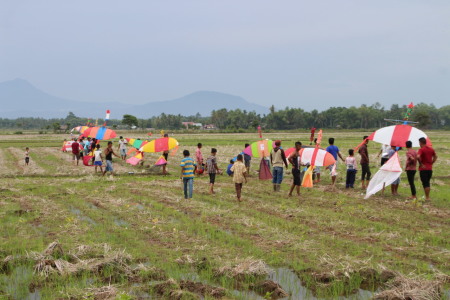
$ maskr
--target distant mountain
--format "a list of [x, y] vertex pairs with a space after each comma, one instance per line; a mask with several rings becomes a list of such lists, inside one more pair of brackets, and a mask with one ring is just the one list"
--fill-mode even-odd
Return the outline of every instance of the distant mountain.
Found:
[[135, 106], [132, 111], [132, 114], [137, 115], [141, 112], [152, 115], [160, 115], [161, 113], [172, 114], [180, 114], [185, 116], [194, 115], [198, 113], [204, 116], [210, 115], [211, 111], [223, 108], [229, 109], [239, 109], [249, 111], [254, 111], [259, 114], [266, 114], [270, 111], [266, 107], [248, 102], [241, 97], [228, 94], [210, 91], [198, 91], [180, 98], [166, 101], [151, 102], [143, 105]]
[[139, 118], [147, 118], [164, 113], [169, 114], [194, 115], [199, 113], [203, 116], [209, 116], [212, 110], [217, 110], [222, 108], [231, 109], [238, 109], [249, 111], [254, 111], [259, 114], [267, 114], [269, 109], [263, 106], [251, 103], [240, 97], [222, 93], [209, 91], [199, 91], [177, 99], [164, 101], [152, 102], [141, 105], [134, 105], [115, 102], [104, 103], [98, 103], [77, 101], [61, 98], [48, 94], [41, 90], [35, 87], [27, 81], [22, 79], [17, 79], [0, 83], [0, 118], [32, 117], [53, 118], [65, 117], [70, 111], [78, 116], [83, 117], [102, 118], [106, 109], [110, 109], [112, 113], [112, 118], [121, 119], [124, 114], [132, 114]]

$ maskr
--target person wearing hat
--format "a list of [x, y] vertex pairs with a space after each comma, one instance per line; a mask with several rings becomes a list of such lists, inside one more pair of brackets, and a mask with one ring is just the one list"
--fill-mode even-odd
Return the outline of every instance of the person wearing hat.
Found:
[[285, 166], [287, 170], [288, 166], [288, 165], [285, 153], [283, 149], [281, 149], [281, 143], [280, 139], [275, 141], [275, 146], [271, 152], [270, 156], [270, 160], [272, 164], [273, 168], [272, 172], [273, 178], [272, 182], [274, 191], [276, 192], [280, 191], [283, 178], [283, 163]]

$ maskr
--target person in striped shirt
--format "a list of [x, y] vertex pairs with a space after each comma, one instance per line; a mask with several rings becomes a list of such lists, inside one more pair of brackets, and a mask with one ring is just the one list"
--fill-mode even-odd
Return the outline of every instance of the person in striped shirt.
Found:
[[190, 152], [188, 150], [184, 150], [183, 153], [184, 158], [181, 161], [180, 168], [181, 166], [181, 174], [180, 179], [184, 180], [183, 181], [184, 191], [184, 195], [185, 199], [190, 199], [192, 198], [193, 190], [193, 184], [195, 171], [197, 167], [197, 166], [193, 159], [188, 156], [190, 156]]

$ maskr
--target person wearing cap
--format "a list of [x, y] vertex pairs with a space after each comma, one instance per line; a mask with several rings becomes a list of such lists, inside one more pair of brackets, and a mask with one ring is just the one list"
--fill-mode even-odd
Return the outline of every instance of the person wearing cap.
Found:
[[276, 192], [280, 191], [283, 178], [283, 163], [285, 166], [287, 170], [288, 166], [288, 165], [284, 150], [280, 148], [281, 144], [281, 143], [280, 139], [275, 141], [275, 146], [271, 152], [270, 157], [270, 158], [273, 168], [272, 175], [273, 173], [273, 181], [272, 179], [273, 187], [274, 191]]

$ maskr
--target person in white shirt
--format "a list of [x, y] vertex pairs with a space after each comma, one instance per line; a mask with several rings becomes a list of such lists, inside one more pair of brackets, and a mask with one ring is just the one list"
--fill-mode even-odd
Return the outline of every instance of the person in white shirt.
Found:
[[122, 160], [126, 160], [127, 152], [127, 141], [122, 138], [124, 137], [120, 136], [120, 139], [118, 143], [119, 143], [118, 148], [120, 155], [122, 159]]
[[97, 144], [94, 153], [94, 159], [95, 173], [97, 173], [97, 167], [99, 167], [101, 172], [102, 174], [103, 172], [103, 166], [102, 168], [103, 163], [103, 159], [102, 152], [100, 149], [100, 144]]

